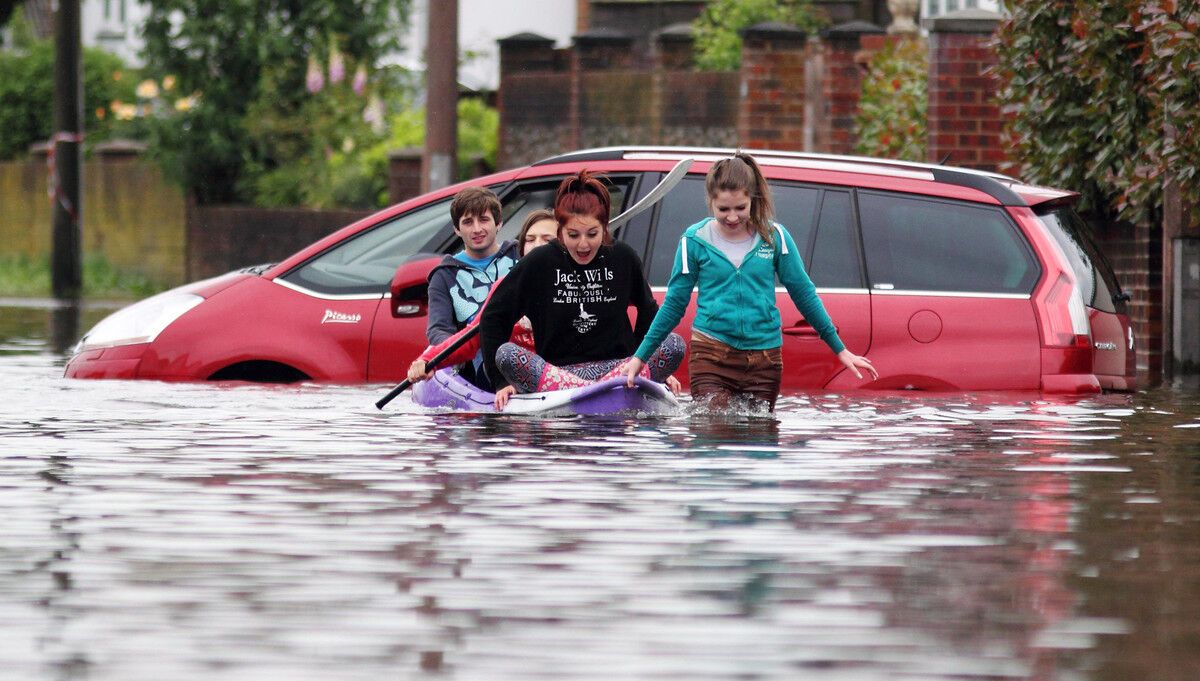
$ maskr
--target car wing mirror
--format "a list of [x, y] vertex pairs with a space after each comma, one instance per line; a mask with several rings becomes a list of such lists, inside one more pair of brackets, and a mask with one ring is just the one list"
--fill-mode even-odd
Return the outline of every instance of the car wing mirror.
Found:
[[441, 260], [439, 255], [422, 255], [399, 266], [391, 281], [389, 288], [390, 296], [390, 307], [392, 316], [398, 318], [418, 316], [426, 313], [428, 306], [428, 277]]

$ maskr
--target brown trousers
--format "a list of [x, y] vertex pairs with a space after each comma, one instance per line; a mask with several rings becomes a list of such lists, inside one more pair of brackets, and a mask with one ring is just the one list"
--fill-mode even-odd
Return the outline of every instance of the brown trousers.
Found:
[[709, 401], [712, 406], [725, 406], [736, 396], [746, 396], [766, 403], [772, 412], [779, 394], [783, 367], [781, 347], [762, 350], [739, 350], [699, 333], [692, 333], [689, 356], [689, 373], [690, 391], [694, 399]]

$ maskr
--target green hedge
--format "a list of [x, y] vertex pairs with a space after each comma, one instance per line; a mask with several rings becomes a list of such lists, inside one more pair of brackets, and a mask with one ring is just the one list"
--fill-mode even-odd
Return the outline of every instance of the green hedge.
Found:
[[1133, 221], [1158, 220], [1165, 181], [1176, 182], [1185, 202], [1200, 203], [1200, 105], [1200, 3], [1196, 0], [1097, 0], [1066, 3], [1059, 0], [1005, 0], [1008, 17], [998, 29], [999, 73], [1005, 83], [998, 96], [1011, 120], [1012, 142], [1030, 180], [1081, 190], [1083, 208]]

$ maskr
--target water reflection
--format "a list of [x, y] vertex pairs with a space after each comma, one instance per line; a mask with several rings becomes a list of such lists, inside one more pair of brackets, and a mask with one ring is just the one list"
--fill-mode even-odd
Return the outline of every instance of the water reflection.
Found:
[[330, 386], [264, 387], [63, 380], [47, 310], [12, 313], [0, 306], [0, 369], [7, 382], [0, 410], [0, 505], [6, 534], [0, 545], [0, 650], [7, 674], [19, 679], [248, 678], [330, 679], [431, 678], [494, 679], [1192, 679], [1200, 665], [1200, 455], [1200, 398], [1182, 389], [1064, 401], [1031, 396], [788, 396], [774, 418], [692, 413], [644, 419], [520, 418], [424, 413], [402, 398], [385, 414], [372, 408], [379, 390]]

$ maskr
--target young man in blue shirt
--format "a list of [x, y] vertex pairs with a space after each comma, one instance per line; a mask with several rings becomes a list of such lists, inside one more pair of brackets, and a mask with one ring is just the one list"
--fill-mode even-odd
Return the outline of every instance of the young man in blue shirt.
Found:
[[[516, 241], [497, 242], [497, 236], [501, 226], [501, 205], [495, 193], [484, 187], [468, 187], [459, 192], [452, 201], [450, 210], [455, 232], [462, 240], [463, 250], [453, 255], [447, 255], [429, 275], [427, 339], [431, 345], [437, 345], [462, 328], [477, 315], [493, 284], [509, 272], [518, 257]], [[477, 355], [473, 362], [461, 366], [460, 373], [474, 384], [488, 390], [492, 389], [482, 369], [482, 358]]]

